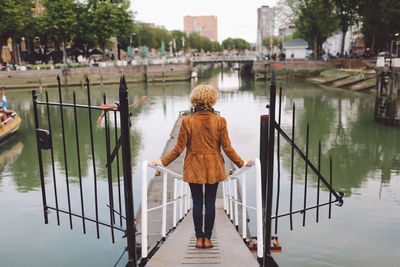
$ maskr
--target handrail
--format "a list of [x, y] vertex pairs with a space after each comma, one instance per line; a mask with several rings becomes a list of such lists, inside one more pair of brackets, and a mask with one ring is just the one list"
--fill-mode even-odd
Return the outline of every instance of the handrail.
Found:
[[[142, 262], [146, 262], [148, 255], [148, 244], [147, 213], [156, 209], [163, 208], [161, 232], [162, 240], [166, 239], [166, 206], [173, 203], [173, 228], [175, 228], [178, 222], [186, 215], [190, 208], [190, 191], [187, 183], [183, 183], [182, 175], [174, 172], [162, 166], [155, 166], [147, 161], [143, 161], [142, 170], [142, 209], [141, 222], [142, 234], [141, 236], [142, 240], [141, 249]], [[238, 229], [239, 213], [238, 205], [242, 205], [242, 237], [245, 241], [247, 237], [247, 208], [256, 210], [257, 234], [257, 258], [263, 258], [263, 245], [262, 204], [261, 181], [261, 165], [260, 161], [257, 157], [254, 161], [255, 163], [252, 167], [244, 166], [232, 174], [228, 176], [226, 180], [222, 182], [224, 210]], [[147, 204], [147, 171], [149, 167], [157, 170], [161, 172], [163, 176], [163, 190], [162, 205], [148, 209]], [[254, 166], [256, 169], [256, 207], [247, 206], [246, 172]], [[167, 203], [167, 178], [168, 174], [174, 178], [173, 200]], [[241, 188], [242, 186], [242, 202], [238, 202], [238, 189], [237, 182], [240, 174], [242, 178]]]
[[[172, 228], [175, 228], [176, 226], [188, 212], [190, 208], [190, 192], [188, 184], [183, 182], [182, 175], [174, 172], [162, 166], [156, 166], [145, 160], [142, 165], [142, 182], [141, 191], [142, 195], [141, 200], [141, 226], [142, 230], [141, 239], [142, 239], [141, 250], [142, 263], [147, 262], [148, 252], [148, 240], [147, 236], [148, 232], [147, 225], [148, 227], [148, 220], [147, 213], [157, 209], [162, 208], [161, 241], [165, 240], [167, 232], [166, 228], [167, 222], [167, 205], [173, 204]], [[163, 176], [162, 205], [148, 209], [147, 204], [147, 171], [149, 167], [157, 170], [161, 172]], [[173, 200], [167, 203], [167, 179], [168, 175], [172, 176], [174, 180], [173, 191]]]
[[[228, 176], [226, 180], [222, 182], [223, 190], [223, 199], [224, 209], [232, 222], [233, 222], [238, 230], [239, 223], [238, 204], [241, 204], [242, 208], [242, 237], [245, 242], [247, 236], [247, 208], [254, 209], [256, 210], [257, 238], [257, 258], [263, 258], [263, 248], [264, 244], [262, 216], [262, 194], [261, 187], [262, 189], [261, 174], [261, 164], [259, 159], [255, 157], [254, 162], [255, 164], [250, 167], [244, 166]], [[256, 208], [247, 205], [247, 195], [246, 176], [246, 172], [255, 166], [256, 171]], [[240, 203], [237, 198], [238, 187], [237, 184], [239, 175], [243, 176], [241, 185], [242, 191], [242, 202]]]

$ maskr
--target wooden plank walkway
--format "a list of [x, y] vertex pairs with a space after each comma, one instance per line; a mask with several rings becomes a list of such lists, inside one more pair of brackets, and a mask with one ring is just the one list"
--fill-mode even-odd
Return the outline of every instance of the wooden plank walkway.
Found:
[[210, 249], [198, 249], [195, 247], [196, 239], [194, 233], [192, 215], [191, 211], [188, 214], [173, 233], [168, 237], [166, 241], [146, 265], [150, 267], [163, 266], [200, 266], [204, 265], [211, 266], [244, 266], [248, 267], [255, 266], [259, 266], [258, 262], [246, 246], [236, 230], [234, 226], [224, 212], [222, 199], [217, 199], [216, 217], [212, 241], [215, 246]]

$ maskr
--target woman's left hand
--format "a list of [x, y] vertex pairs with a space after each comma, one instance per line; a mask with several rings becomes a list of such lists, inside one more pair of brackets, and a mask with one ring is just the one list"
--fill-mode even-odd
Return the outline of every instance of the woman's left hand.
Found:
[[150, 162], [155, 166], [160, 166], [160, 161], [158, 160], [151, 160]]

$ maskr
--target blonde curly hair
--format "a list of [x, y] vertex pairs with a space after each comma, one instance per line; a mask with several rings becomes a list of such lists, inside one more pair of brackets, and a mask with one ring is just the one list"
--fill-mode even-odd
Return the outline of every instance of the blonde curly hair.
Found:
[[200, 105], [205, 107], [208, 108], [212, 107], [216, 102], [218, 97], [218, 91], [213, 87], [209, 85], [197, 85], [193, 90], [190, 95], [190, 100], [193, 107]]

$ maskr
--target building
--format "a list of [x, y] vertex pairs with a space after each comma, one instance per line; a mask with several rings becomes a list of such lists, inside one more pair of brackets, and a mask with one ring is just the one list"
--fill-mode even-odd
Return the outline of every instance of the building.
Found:
[[195, 32], [213, 41], [218, 41], [217, 26], [217, 17], [215, 16], [185, 16], [184, 19], [184, 32], [188, 33]]
[[261, 53], [262, 44], [262, 40], [265, 38], [269, 38], [273, 36], [274, 35], [275, 25], [275, 8], [271, 8], [268, 6], [263, 6], [257, 9], [257, 41], [258, 49]]
[[308, 48], [308, 44], [305, 40], [299, 39], [295, 39], [291, 40], [287, 40], [287, 41], [283, 43], [283, 51], [286, 55], [286, 59], [290, 60], [291, 59], [305, 59], [306, 57], [306, 49]]

